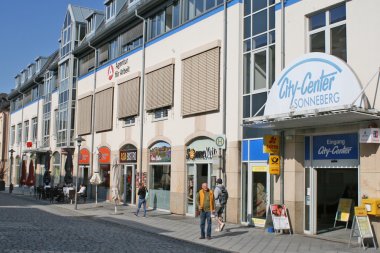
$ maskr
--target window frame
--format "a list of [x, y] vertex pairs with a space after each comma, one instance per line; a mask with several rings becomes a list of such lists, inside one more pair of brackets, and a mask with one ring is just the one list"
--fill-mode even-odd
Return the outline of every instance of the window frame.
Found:
[[106, 13], [105, 18], [106, 18], [106, 22], [107, 22], [114, 19], [116, 15], [116, 1], [112, 0], [105, 4]]
[[172, 108], [166, 107], [161, 107], [163, 108], [158, 108], [154, 110], [151, 111], [152, 117], [152, 122], [160, 121], [165, 120], [167, 120], [169, 115], [169, 110]]
[[[343, 6], [346, 8], [346, 4], [338, 4], [340, 5], [331, 6], [330, 8], [322, 10], [323, 11], [316, 12], [307, 16], [307, 28], [308, 26], [307, 35], [307, 41], [308, 49], [307, 47], [308, 52], [314, 52], [311, 50], [312, 46], [311, 36], [318, 33], [323, 32], [324, 32], [325, 40], [325, 51], [324, 53], [332, 55], [332, 54], [331, 31], [335, 28], [341, 26], [346, 26], [346, 30], [347, 28], [347, 12], [344, 20], [339, 21], [332, 24], [330, 22], [330, 14], [331, 10], [332, 10], [341, 6]], [[320, 27], [316, 29], [311, 30], [311, 18], [316, 15], [320, 14], [321, 13], [325, 13], [325, 26]], [[346, 59], [342, 59], [339, 57], [342, 61], [343, 60], [347, 61], [347, 33], [346, 35]]]

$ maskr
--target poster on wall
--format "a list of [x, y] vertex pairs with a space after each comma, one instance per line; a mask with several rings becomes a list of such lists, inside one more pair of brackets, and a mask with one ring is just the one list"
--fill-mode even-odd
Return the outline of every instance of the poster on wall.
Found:
[[164, 142], [159, 142], [155, 144], [150, 148], [150, 162], [171, 162], [171, 147], [168, 143]]
[[187, 193], [188, 204], [192, 205], [194, 204], [193, 200], [194, 202], [194, 175], [188, 175]]
[[288, 216], [287, 209], [285, 205], [277, 204], [272, 204], [274, 205], [270, 205], [271, 216], [272, 218], [274, 230], [289, 229], [290, 231], [290, 225]]

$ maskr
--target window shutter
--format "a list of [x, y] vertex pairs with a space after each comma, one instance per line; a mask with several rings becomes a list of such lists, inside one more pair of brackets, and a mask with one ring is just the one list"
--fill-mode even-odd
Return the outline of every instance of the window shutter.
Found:
[[121, 35], [121, 45], [124, 46], [128, 43], [142, 36], [143, 34], [143, 23], [141, 23], [137, 25]]
[[95, 98], [95, 130], [96, 132], [112, 130], [113, 120], [113, 88], [109, 88], [107, 89], [96, 93]]
[[139, 96], [140, 78], [138, 77], [133, 79], [123, 83], [122, 82], [119, 86], [118, 99], [118, 118], [124, 118], [138, 115], [139, 109]]
[[78, 100], [78, 106], [77, 127], [77, 134], [80, 135], [84, 135], [89, 134], [91, 133], [92, 111], [92, 95]]
[[108, 59], [108, 44], [106, 44], [100, 48], [99, 49], [98, 53], [99, 55], [99, 62], [98, 60], [99, 64], [100, 64], [107, 61]]
[[154, 110], [160, 108], [171, 106], [173, 105], [173, 94], [174, 72], [174, 65], [172, 64], [151, 72], [146, 75], [146, 86], [147, 90], [146, 97], [147, 98], [146, 103], [146, 110], [149, 111]]
[[219, 109], [219, 81], [220, 59], [220, 48], [218, 47], [212, 49], [190, 57], [183, 60], [182, 77], [182, 115], [185, 116], [212, 111], [215, 111]]

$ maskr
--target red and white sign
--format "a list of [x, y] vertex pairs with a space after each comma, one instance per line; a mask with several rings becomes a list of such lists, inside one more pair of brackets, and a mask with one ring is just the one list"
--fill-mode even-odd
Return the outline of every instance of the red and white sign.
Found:
[[79, 164], [84, 165], [86, 165], [90, 163], [90, 153], [88, 149], [84, 148], [85, 149], [81, 149], [80, 151]]
[[112, 80], [112, 79], [114, 75], [114, 70], [113, 65], [110, 65], [108, 68], [107, 75], [108, 73], [108, 79], [111, 80]]
[[360, 143], [380, 143], [379, 128], [367, 128], [365, 129], [360, 129], [359, 133], [360, 137]]
[[27, 143], [26, 141], [26, 146], [27, 148], [31, 148], [33, 145], [34, 144], [30, 141], [28, 141]]

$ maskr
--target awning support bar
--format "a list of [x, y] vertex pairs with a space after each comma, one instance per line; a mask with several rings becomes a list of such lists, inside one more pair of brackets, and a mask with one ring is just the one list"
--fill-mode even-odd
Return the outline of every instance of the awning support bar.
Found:
[[[354, 100], [351, 104], [351, 108], [353, 107], [355, 102], [361, 97], [367, 88], [371, 83], [374, 78], [375, 78], [375, 77], [377, 73], [380, 78], [380, 68], [379, 70], [375, 72], [375, 73], [371, 78], [366, 85], [361, 91], [359, 94]], [[379, 82], [377, 82], [376, 91], [376, 93], [378, 88]], [[373, 104], [371, 109], [375, 108]]]

